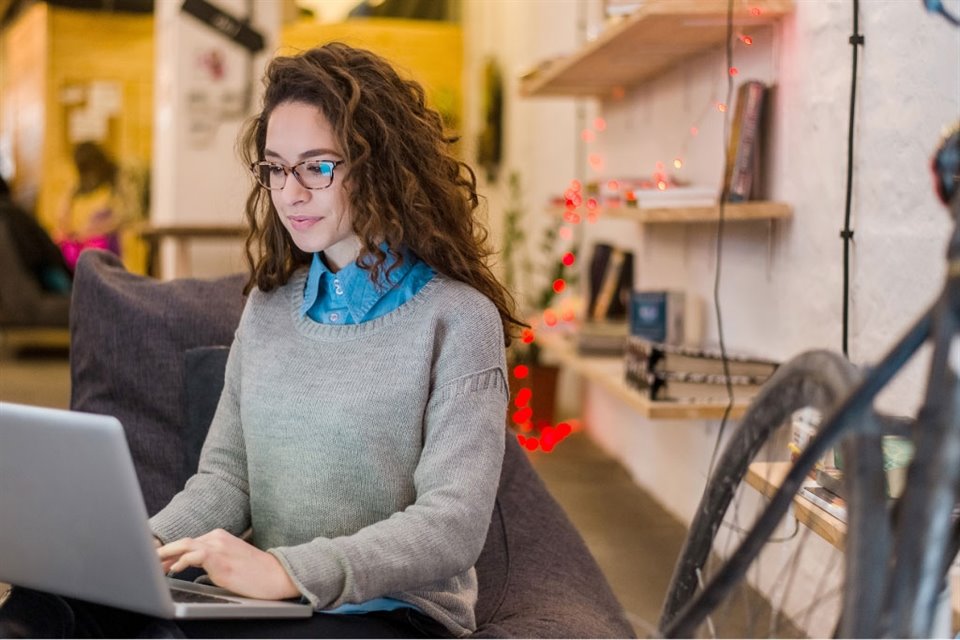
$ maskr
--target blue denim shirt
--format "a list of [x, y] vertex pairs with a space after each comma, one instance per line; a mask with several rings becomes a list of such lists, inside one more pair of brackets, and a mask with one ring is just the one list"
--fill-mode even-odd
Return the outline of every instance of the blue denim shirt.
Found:
[[374, 284], [368, 272], [353, 262], [334, 273], [326, 266], [319, 253], [314, 253], [305, 288], [301, 313], [322, 324], [357, 324], [371, 320], [391, 312], [413, 297], [434, 276], [434, 270], [408, 250], [403, 250], [403, 263], [387, 276], [385, 271], [396, 262], [389, 252], [379, 282]]

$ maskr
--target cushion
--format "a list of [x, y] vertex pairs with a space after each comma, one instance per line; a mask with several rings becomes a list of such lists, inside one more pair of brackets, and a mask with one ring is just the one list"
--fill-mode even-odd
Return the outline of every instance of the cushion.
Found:
[[199, 346], [230, 345], [245, 301], [242, 291], [246, 278], [240, 274], [211, 280], [181, 279], [165, 282], [127, 272], [118, 258], [107, 252], [91, 250], [82, 253], [75, 274], [70, 315], [71, 347], [71, 409], [116, 416], [124, 426], [148, 512], [152, 515], [168, 503], [185, 481], [182, 378], [185, 351]]
[[210, 346], [189, 349], [184, 353], [183, 378], [182, 386], [183, 396], [183, 439], [184, 449], [182, 474], [184, 482], [197, 472], [201, 450], [216, 409], [224, 384], [226, 364], [230, 349], [228, 346]]

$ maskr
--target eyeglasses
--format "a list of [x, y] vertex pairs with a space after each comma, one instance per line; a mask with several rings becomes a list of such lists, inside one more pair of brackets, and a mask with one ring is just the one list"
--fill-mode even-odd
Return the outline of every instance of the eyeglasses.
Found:
[[341, 160], [336, 161], [324, 160], [307, 160], [290, 167], [277, 163], [265, 161], [255, 162], [250, 165], [250, 170], [259, 184], [264, 188], [270, 190], [282, 190], [285, 186], [288, 174], [292, 173], [301, 186], [307, 189], [314, 190], [321, 190], [330, 187], [334, 179], [334, 169], [345, 162]]

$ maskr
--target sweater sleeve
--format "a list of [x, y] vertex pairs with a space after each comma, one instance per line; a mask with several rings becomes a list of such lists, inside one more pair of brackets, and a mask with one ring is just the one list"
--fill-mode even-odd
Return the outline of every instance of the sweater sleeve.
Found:
[[167, 506], [150, 519], [150, 525], [155, 535], [164, 543], [187, 537], [197, 537], [220, 527], [238, 536], [249, 527], [250, 517], [246, 454], [240, 416], [241, 344], [238, 332], [231, 347], [226, 366], [223, 390], [202, 450], [197, 473], [188, 480], [183, 490], [175, 496]]
[[462, 574], [473, 567], [483, 548], [498, 486], [504, 446], [504, 418], [509, 395], [506, 382], [502, 335], [498, 316], [484, 315], [479, 334], [448, 336], [445, 349], [452, 350], [439, 358], [447, 372], [461, 372], [435, 387], [427, 404], [422, 427], [423, 449], [413, 476], [417, 500], [406, 509], [350, 535], [333, 538], [317, 538], [305, 544], [269, 549], [282, 563], [303, 595], [317, 608], [332, 607], [423, 587]]

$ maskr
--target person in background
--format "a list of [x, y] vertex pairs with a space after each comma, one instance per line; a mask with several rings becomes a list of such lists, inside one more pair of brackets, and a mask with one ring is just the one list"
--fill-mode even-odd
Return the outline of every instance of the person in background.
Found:
[[72, 273], [81, 251], [88, 248], [104, 249], [120, 255], [119, 228], [124, 220], [123, 201], [120, 192], [119, 170], [117, 165], [100, 145], [90, 141], [79, 143], [74, 150], [74, 161], [78, 176], [76, 187], [62, 200], [59, 210], [55, 238]]
[[[477, 573], [474, 567], [487, 537], [503, 459], [508, 398], [505, 348], [522, 323], [515, 316], [513, 299], [488, 268], [487, 235], [474, 216], [479, 203], [474, 172], [454, 156], [439, 113], [426, 106], [423, 87], [399, 76], [386, 60], [368, 51], [333, 42], [293, 56], [276, 58], [268, 65], [262, 111], [247, 124], [240, 144], [253, 177], [247, 204], [248, 299], [226, 363], [224, 388], [201, 454], [198, 471], [168, 505], [150, 520], [164, 572], [201, 568], [211, 582], [242, 595], [264, 599], [300, 598], [315, 608], [307, 620], [176, 621], [166, 637], [464, 637], [476, 630]], [[105, 630], [144, 638], [146, 621], [116, 610], [108, 617], [81, 603], [62, 601], [58, 629], [81, 635]], [[15, 587], [0, 616], [36, 635], [50, 617], [50, 596]]]
[[59, 249], [45, 229], [38, 223], [35, 217], [18, 205], [13, 199], [12, 194], [6, 181], [0, 175], [0, 224], [5, 224], [10, 238], [21, 264], [34, 276], [37, 282], [44, 291], [62, 294], [69, 294], [72, 284], [71, 271], [68, 267]]

